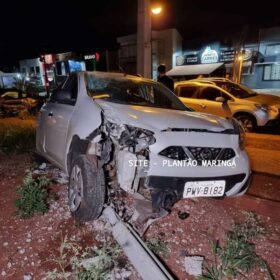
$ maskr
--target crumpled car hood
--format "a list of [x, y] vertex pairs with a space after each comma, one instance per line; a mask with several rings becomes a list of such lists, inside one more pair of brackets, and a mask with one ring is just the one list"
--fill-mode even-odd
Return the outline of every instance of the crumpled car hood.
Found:
[[172, 128], [193, 129], [200, 129], [218, 132], [233, 128], [232, 123], [223, 118], [209, 114], [194, 112], [182, 111], [150, 107], [118, 104], [102, 100], [94, 100], [102, 108], [107, 119], [112, 122], [117, 123], [131, 125], [133, 126], [151, 130], [164, 130]]

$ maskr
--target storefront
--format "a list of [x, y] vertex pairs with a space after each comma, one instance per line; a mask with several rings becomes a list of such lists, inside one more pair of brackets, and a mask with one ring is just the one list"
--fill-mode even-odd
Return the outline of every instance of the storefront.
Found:
[[[237, 54], [237, 49], [227, 47], [223, 47], [218, 44], [211, 44], [213, 45], [208, 45], [198, 50], [186, 51], [181, 55], [176, 57], [176, 66], [171, 70], [167, 74], [176, 78], [180, 79], [180, 76], [185, 79], [195, 78], [198, 76], [218, 76], [223, 77], [228, 73], [231, 77], [233, 73], [233, 66], [234, 60]], [[257, 53], [254, 46], [244, 48], [243, 53], [243, 62], [242, 73], [247, 74], [252, 73], [253, 62]]]
[[94, 71], [99, 70], [100, 53], [93, 53], [91, 54], [87, 54], [83, 56], [85, 63], [85, 69], [88, 71]]
[[[251, 38], [251, 43], [245, 41], [242, 50], [242, 62], [238, 65], [241, 65], [241, 83], [242, 83], [254, 89], [266, 92], [274, 91], [280, 94], [280, 27], [261, 29]], [[216, 76], [225, 77], [226, 73], [232, 79], [235, 64], [234, 61], [240, 56], [240, 52], [233, 47], [227, 47], [218, 42], [214, 43], [209, 43], [198, 49], [186, 49], [182, 54], [176, 56], [176, 66], [166, 73], [175, 79], [179, 80], [195, 78], [199, 76]]]
[[280, 95], [280, 27], [275, 27], [273, 28], [261, 29], [259, 33], [260, 38], [259, 47], [258, 59], [254, 66], [253, 70], [251, 75], [243, 76], [243, 82], [249, 86], [256, 89], [260, 89], [266, 91], [277, 91]]

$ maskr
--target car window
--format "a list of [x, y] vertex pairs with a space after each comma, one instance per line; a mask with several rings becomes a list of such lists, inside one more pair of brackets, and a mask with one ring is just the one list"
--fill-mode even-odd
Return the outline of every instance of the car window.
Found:
[[252, 97], [257, 95], [258, 94], [251, 89], [245, 86], [240, 84], [236, 84], [231, 82], [216, 82], [217, 85], [222, 88], [226, 91], [233, 95], [234, 97], [241, 98], [247, 98]]
[[223, 93], [223, 92], [216, 88], [212, 87], [204, 87], [201, 91], [199, 95], [199, 99], [206, 99], [211, 101], [215, 101], [217, 97], [223, 97], [228, 100], [229, 98], [228, 96]]
[[71, 105], [75, 105], [75, 104], [77, 97], [78, 86], [77, 77], [76, 75], [70, 75], [66, 80], [66, 81], [53, 92], [50, 99], [50, 102], [64, 104]]
[[192, 98], [196, 98], [196, 93], [198, 88], [195, 86], [187, 85], [184, 85], [180, 86], [176, 89], [177, 93], [177, 94], [179, 97]]
[[98, 99], [102, 98], [109, 102], [113, 102], [122, 104], [143, 106], [186, 111], [186, 110], [191, 111], [191, 109], [186, 107], [179, 99], [174, 93], [169, 90], [164, 86], [162, 84], [139, 79], [121, 78], [97, 77], [91, 74], [86, 74], [85, 76], [88, 93], [93, 99]]

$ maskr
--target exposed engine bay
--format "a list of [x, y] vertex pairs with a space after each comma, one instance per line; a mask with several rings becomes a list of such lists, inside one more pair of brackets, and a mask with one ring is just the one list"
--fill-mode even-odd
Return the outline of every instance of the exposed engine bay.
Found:
[[165, 207], [159, 207], [159, 205], [152, 201], [151, 189], [147, 184], [146, 176], [149, 165], [149, 146], [157, 142], [152, 131], [121, 124], [121, 126], [108, 120], [103, 115], [103, 122], [100, 128], [92, 134], [93, 137], [87, 151], [87, 155], [97, 155], [105, 170], [109, 195], [109, 202], [113, 203], [115, 210], [127, 221], [134, 222], [140, 234], [144, 234], [145, 231], [151, 223], [153, 221], [168, 214], [168, 210], [171, 205], [161, 205]]

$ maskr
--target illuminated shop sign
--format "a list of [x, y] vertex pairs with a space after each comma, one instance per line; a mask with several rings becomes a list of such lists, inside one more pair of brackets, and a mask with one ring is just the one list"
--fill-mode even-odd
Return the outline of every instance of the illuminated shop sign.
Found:
[[217, 63], [219, 59], [218, 52], [210, 47], [206, 47], [206, 48], [203, 52], [201, 56], [201, 62], [202, 64], [211, 63]]
[[84, 55], [84, 59], [87, 60], [94, 60], [99, 61], [100, 57], [100, 54], [99, 53], [96, 53], [92, 54]]
[[222, 50], [220, 53], [220, 57], [219, 61], [221, 62], [230, 63], [234, 61], [235, 54], [235, 50]]
[[251, 59], [252, 58], [252, 54], [253, 54], [252, 50], [248, 49], [245, 49], [245, 53], [243, 55], [243, 60], [246, 61]]
[[[230, 48], [215, 48], [208, 46], [207, 47], [199, 51], [194, 51], [184, 54], [186, 55], [178, 56], [176, 58], [176, 65], [178, 66], [185, 65], [215, 63], [233, 63], [236, 52], [234, 49]], [[243, 61], [249, 61], [252, 59], [253, 53], [251, 49], [244, 49]]]
[[82, 68], [82, 66], [81, 62], [72, 60], [69, 60], [68, 62], [69, 64], [70, 72], [75, 72], [84, 70]]
[[85, 60], [89, 60], [94, 59], [96, 58], [95, 54], [91, 54], [93, 55], [85, 55], [84, 58]]

